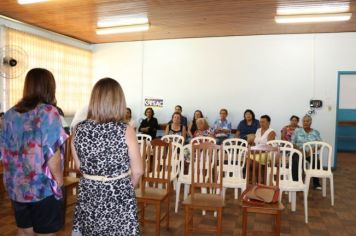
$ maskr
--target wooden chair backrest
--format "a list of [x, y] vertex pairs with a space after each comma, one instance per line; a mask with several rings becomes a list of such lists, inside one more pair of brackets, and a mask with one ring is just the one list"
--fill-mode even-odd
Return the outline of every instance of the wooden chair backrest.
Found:
[[73, 136], [71, 134], [65, 142], [64, 157], [64, 171], [63, 176], [69, 176], [69, 173], [73, 173], [80, 174], [80, 171], [76, 168], [71, 149], [71, 144]]
[[206, 188], [208, 193], [215, 192], [217, 189], [221, 195], [222, 193], [223, 159], [223, 150], [221, 145], [217, 145], [212, 143], [208, 142], [204, 143], [192, 145], [191, 168], [191, 178], [192, 176], [191, 190], [192, 198], [198, 189]]
[[169, 191], [170, 187], [170, 181], [172, 169], [172, 147], [171, 143], [168, 143], [162, 140], [156, 139], [145, 145], [143, 163], [144, 173], [141, 180], [141, 190], [145, 191], [146, 186], [150, 187], [167, 189], [165, 190]]
[[[270, 145], [259, 145], [255, 146], [249, 147], [249, 153], [246, 162], [246, 190], [252, 185], [257, 185], [257, 184], [273, 186], [279, 186], [280, 162], [279, 164], [280, 158], [280, 152], [279, 147], [274, 147]], [[268, 172], [268, 167], [270, 169]]]

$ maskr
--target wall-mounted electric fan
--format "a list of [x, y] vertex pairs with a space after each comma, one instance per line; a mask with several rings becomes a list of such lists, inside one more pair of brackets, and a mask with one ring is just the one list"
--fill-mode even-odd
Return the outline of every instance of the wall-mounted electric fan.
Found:
[[5, 46], [0, 48], [0, 76], [7, 79], [12, 79], [16, 78], [20, 76], [26, 71], [28, 64], [28, 56], [26, 52], [21, 48], [17, 46]]

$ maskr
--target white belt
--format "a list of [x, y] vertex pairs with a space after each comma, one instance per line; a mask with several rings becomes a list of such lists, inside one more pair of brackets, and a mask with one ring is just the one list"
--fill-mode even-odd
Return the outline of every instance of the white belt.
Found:
[[91, 175], [83, 174], [83, 177], [86, 179], [92, 180], [99, 181], [103, 182], [116, 180], [124, 178], [130, 175], [130, 171], [127, 172], [122, 174], [118, 176], [112, 177], [103, 176]]

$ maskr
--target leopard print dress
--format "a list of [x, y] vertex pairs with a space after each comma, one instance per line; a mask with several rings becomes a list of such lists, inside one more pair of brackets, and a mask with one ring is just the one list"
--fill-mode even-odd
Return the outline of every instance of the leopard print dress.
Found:
[[[137, 207], [134, 189], [131, 180], [130, 176], [121, 179], [103, 182], [86, 179], [82, 177], [79, 184], [79, 191], [76, 204], [72, 235], [95, 236], [117, 236], [140, 235], [137, 217]], [[81, 173], [100, 176], [114, 177], [127, 172], [130, 167], [129, 163], [128, 148], [125, 140], [126, 124], [112, 122], [100, 124], [93, 121], [88, 120], [79, 124], [77, 128], [74, 140], [74, 145], [81, 164], [80, 169]]]

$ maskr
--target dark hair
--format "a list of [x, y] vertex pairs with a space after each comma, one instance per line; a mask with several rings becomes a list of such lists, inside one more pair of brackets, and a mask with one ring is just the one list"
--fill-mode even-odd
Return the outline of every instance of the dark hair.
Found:
[[252, 120], [255, 120], [255, 116], [254, 112], [250, 109], [246, 109], [244, 112], [244, 119], [245, 121], [245, 117], [246, 113], [250, 113], [252, 116]]
[[299, 123], [300, 118], [298, 116], [294, 115], [293, 115], [290, 117], [290, 121], [295, 118]]
[[175, 108], [177, 107], [181, 108], [179, 109], [182, 110], [182, 106], [180, 105], [176, 105]]
[[132, 112], [130, 108], [128, 107], [126, 107], [126, 110], [129, 111], [129, 112], [131, 116]]
[[59, 115], [64, 117], [64, 113], [62, 109], [60, 107], [56, 106], [56, 107], [58, 111]]
[[195, 114], [196, 112], [200, 113], [202, 119], [203, 118], [204, 118], [203, 114], [201, 110], [196, 110], [195, 112], [194, 110], [193, 118], [192, 122], [193, 121], [194, 124], [196, 122], [195, 118]]
[[228, 110], [224, 108], [223, 108], [221, 109], [220, 109], [219, 113], [222, 113], [220, 112], [225, 111], [228, 116]]
[[260, 119], [264, 119], [262, 118], [266, 119], [270, 124], [271, 120], [270, 116], [266, 115], [262, 115], [260, 118]]
[[55, 80], [53, 74], [49, 71], [45, 69], [41, 68], [34, 68], [29, 71], [26, 76], [25, 79], [22, 99], [15, 105], [15, 110], [20, 113], [23, 113], [31, 110], [35, 108], [38, 104], [42, 103], [51, 105], [56, 106], [56, 102], [55, 93], [56, 87]]
[[174, 112], [172, 115], [171, 119], [173, 120], [174, 115], [179, 115], [181, 119], [182, 117], [181, 113], [177, 112]]
[[3, 117], [5, 113], [4, 112], [0, 112], [0, 117]]
[[152, 111], [152, 117], [153, 117], [155, 113], [154, 114], [154, 110], [150, 107], [149, 107], [145, 109], [144, 115], [146, 116], [147, 111], [150, 110]]

